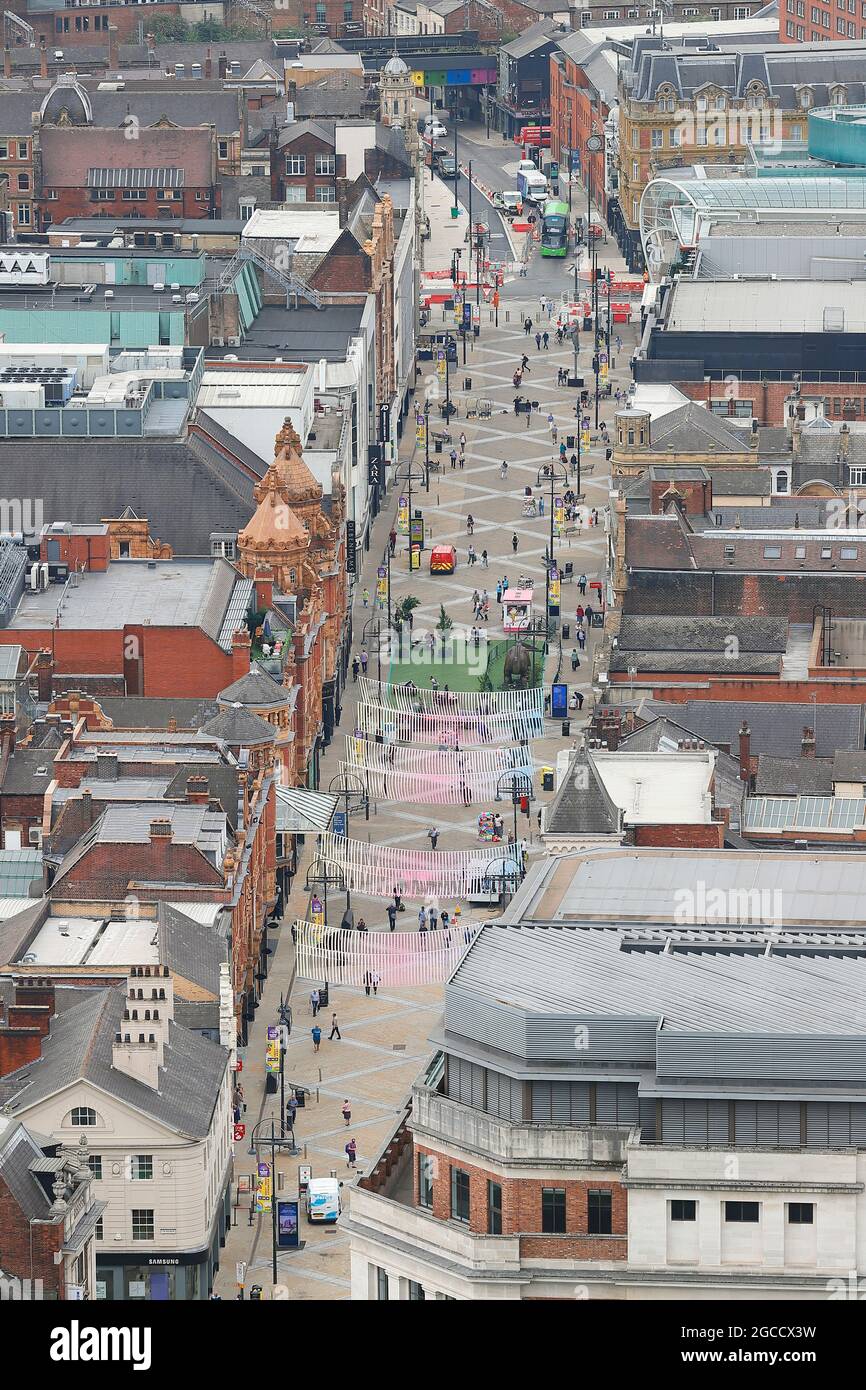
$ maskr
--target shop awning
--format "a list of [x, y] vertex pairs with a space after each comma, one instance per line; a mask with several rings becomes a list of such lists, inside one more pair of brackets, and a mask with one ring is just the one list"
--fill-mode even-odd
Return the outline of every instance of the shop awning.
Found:
[[276, 829], [278, 833], [314, 833], [329, 830], [339, 800], [336, 795], [303, 789], [278, 786], [276, 790]]

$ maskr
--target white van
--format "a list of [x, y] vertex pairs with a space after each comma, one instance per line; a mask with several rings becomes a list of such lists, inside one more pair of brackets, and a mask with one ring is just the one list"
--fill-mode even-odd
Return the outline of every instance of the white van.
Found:
[[335, 1223], [342, 1211], [340, 1182], [334, 1178], [310, 1179], [307, 1187], [306, 1200], [306, 1210], [307, 1218], [310, 1223]]

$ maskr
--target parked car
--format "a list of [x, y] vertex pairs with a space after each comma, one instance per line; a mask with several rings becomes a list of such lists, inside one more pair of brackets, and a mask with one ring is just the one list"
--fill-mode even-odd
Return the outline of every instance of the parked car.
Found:
[[429, 140], [441, 139], [447, 136], [447, 130], [445, 126], [435, 118], [429, 118], [425, 121], [424, 132], [424, 137]]
[[499, 205], [506, 216], [510, 219], [520, 215], [523, 209], [523, 201], [521, 195], [518, 191], [504, 191], [498, 195], [499, 199]]
[[452, 155], [444, 154], [434, 155], [433, 164], [434, 169], [443, 180], [456, 180], [459, 176], [459, 169], [457, 163]]

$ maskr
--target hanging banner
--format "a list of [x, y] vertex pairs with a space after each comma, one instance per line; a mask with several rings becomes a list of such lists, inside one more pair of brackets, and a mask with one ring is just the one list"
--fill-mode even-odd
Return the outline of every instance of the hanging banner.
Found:
[[266, 1065], [267, 1072], [278, 1075], [280, 1068], [280, 1034], [278, 1025], [269, 1025], [267, 1032]]
[[608, 379], [608, 368], [607, 364], [602, 364], [600, 371], [600, 378], [601, 382], [606, 384]]
[[322, 902], [318, 895], [314, 893], [311, 898], [310, 905], [311, 920], [315, 925], [324, 926], [324, 911]]
[[563, 498], [558, 496], [554, 498], [553, 520], [556, 534], [560, 534], [565, 522], [565, 512]]
[[272, 1208], [272, 1201], [273, 1191], [270, 1165], [266, 1163], [259, 1163], [257, 1173], [257, 1185], [255, 1203], [255, 1212], [270, 1212]]
[[398, 497], [397, 526], [397, 530], [399, 534], [408, 535], [409, 527], [409, 512], [408, 501], [405, 496]]
[[561, 598], [561, 584], [558, 569], [554, 567], [550, 569], [549, 586], [549, 603], [550, 609], [558, 612]]
[[357, 573], [356, 530], [354, 520], [349, 519], [346, 523], [346, 569], [347, 573], [353, 575]]
[[377, 602], [380, 608], [384, 608], [387, 600], [387, 571], [385, 566], [379, 566], [377, 570], [377, 589], [376, 594]]
[[590, 449], [590, 434], [588, 430], [582, 432], [581, 440], [582, 448], [585, 449]]
[[421, 448], [425, 447], [426, 443], [426, 426], [424, 417], [420, 417], [416, 422], [416, 445]]

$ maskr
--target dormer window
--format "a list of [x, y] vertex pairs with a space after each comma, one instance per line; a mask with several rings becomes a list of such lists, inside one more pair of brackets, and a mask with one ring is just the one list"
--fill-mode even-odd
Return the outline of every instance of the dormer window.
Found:
[[724, 111], [726, 108], [726, 98], [722, 95], [718, 95], [715, 100], [715, 107], [716, 111]]
[[705, 112], [707, 109], [707, 100], [706, 96], [699, 96], [696, 100], [696, 108], [698, 112]]
[[838, 86], [831, 89], [830, 96], [830, 104], [834, 106], [841, 106], [846, 104], [848, 99], [846, 87]]
[[802, 109], [808, 109], [812, 107], [814, 101], [812, 90], [809, 88], [804, 88], [799, 94], [799, 103]]

